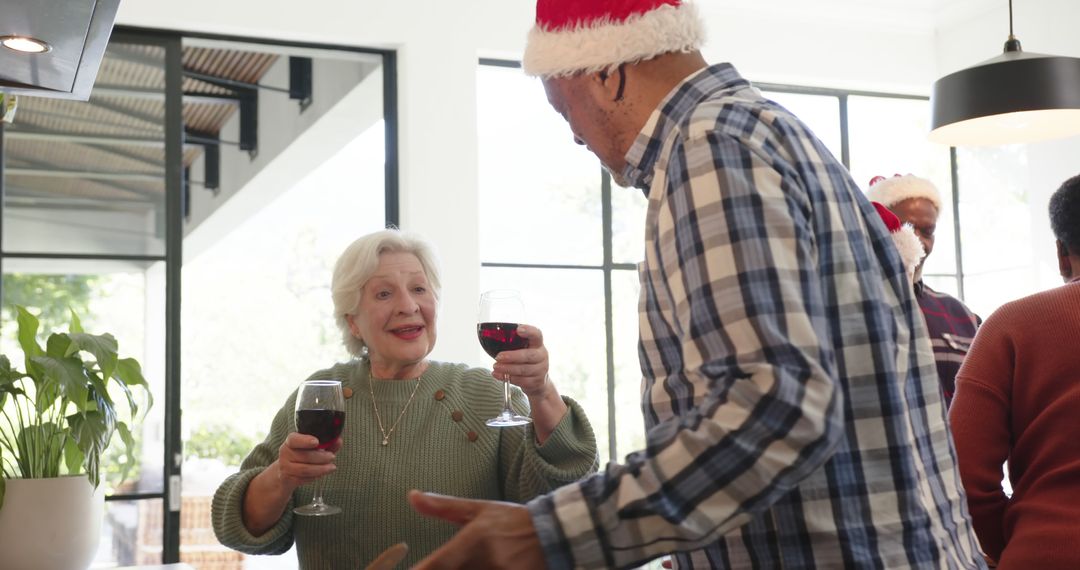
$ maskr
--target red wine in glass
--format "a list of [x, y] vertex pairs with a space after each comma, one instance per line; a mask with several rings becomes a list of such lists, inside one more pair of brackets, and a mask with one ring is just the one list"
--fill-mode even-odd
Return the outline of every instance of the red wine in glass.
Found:
[[[308, 380], [303, 383], [297, 392], [295, 411], [295, 424], [298, 433], [314, 436], [319, 440], [318, 449], [329, 449], [341, 435], [344, 426], [345, 414], [345, 406], [341, 382], [337, 380]], [[342, 512], [339, 507], [327, 504], [322, 499], [321, 478], [315, 481], [312, 500], [309, 504], [294, 508], [293, 512], [300, 515], [321, 516], [336, 514]]]
[[484, 350], [494, 359], [501, 351], [528, 348], [528, 340], [519, 336], [517, 332], [518, 324], [501, 322], [484, 322], [478, 324], [477, 328], [479, 340]]
[[[524, 305], [517, 291], [509, 290], [491, 290], [483, 293], [480, 299], [477, 332], [480, 343], [486, 352], [495, 359], [499, 352], [528, 348], [528, 340], [519, 336], [517, 332], [518, 324], [525, 320]], [[493, 427], [508, 427], [524, 425], [531, 422], [531, 418], [515, 413], [511, 407], [510, 383], [508, 377], [503, 379], [503, 409], [499, 415], [485, 421], [486, 425]]]
[[318, 449], [328, 449], [340, 436], [344, 426], [345, 412], [341, 411], [324, 409], [302, 409], [296, 411], [296, 425], [298, 433], [315, 436], [319, 439]]

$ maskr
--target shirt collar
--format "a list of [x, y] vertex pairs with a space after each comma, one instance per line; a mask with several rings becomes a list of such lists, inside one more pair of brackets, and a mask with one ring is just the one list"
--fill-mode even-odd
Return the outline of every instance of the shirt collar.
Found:
[[625, 157], [626, 163], [623, 173], [625, 179], [647, 194], [652, 181], [654, 168], [667, 135], [684, 121], [701, 101], [722, 90], [732, 90], [750, 87], [750, 83], [742, 77], [731, 64], [723, 63], [704, 68], [687, 77], [669, 93], [654, 111], [638, 135]]

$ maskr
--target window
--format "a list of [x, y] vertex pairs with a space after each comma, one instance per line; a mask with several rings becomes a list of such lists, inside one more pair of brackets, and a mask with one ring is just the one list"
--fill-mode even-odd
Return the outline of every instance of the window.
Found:
[[931, 180], [941, 193], [942, 205], [935, 233], [935, 244], [932, 252], [926, 259], [923, 270], [924, 281], [933, 288], [960, 297], [952, 191], [950, 154], [948, 148], [927, 141], [929, 109], [928, 101], [922, 99], [857, 96], [849, 96], [848, 101], [848, 115], [851, 155], [850, 169], [856, 182], [866, 188], [873, 176], [882, 175], [888, 177], [897, 174], [913, 174]]
[[[612, 187], [593, 156], [573, 143], [571, 133], [550, 108], [539, 81], [525, 76], [513, 65], [484, 65], [478, 69], [478, 113], [481, 211], [480, 244], [481, 289], [506, 288], [521, 290], [530, 322], [541, 329], [550, 354], [551, 376], [561, 392], [583, 405], [596, 433], [601, 459], [614, 458], [638, 448], [644, 441], [644, 429], [638, 402], [640, 373], [637, 364], [636, 263], [642, 259], [646, 199], [639, 190]], [[548, 231], [553, 219], [567, 231]], [[614, 326], [608, 325], [609, 310], [613, 313]], [[613, 352], [612, 343], [619, 343], [620, 351]]]
[[[573, 143], [570, 130], [548, 105], [539, 81], [525, 76], [514, 62], [482, 60], [477, 76], [481, 214], [481, 288], [516, 288], [523, 292], [530, 317], [543, 331], [551, 357], [552, 376], [563, 393], [575, 398], [586, 410], [597, 434], [602, 459], [615, 460], [644, 446], [644, 428], [640, 407], [640, 371], [637, 354], [639, 284], [635, 266], [643, 257], [644, 222], [647, 202], [641, 191], [613, 187], [593, 156]], [[927, 262], [925, 276], [930, 285], [958, 295], [963, 283], [954, 233], [950, 150], [925, 142], [929, 104], [925, 98], [760, 84], [763, 93], [798, 115], [854, 174], [855, 181], [865, 187], [872, 176], [911, 173], [932, 179], [942, 192], [944, 205], [938, 223], [936, 252]], [[549, 231], [552, 219], [567, 231]]]
[[[165, 487], [164, 452], [168, 371], [166, 360], [168, 265], [176, 257], [168, 244], [169, 231], [178, 227], [180, 210], [166, 198], [181, 186], [166, 176], [167, 165], [180, 151], [166, 144], [167, 117], [165, 86], [166, 55], [171, 48], [169, 40], [117, 33], [111, 39], [98, 72], [96, 84], [113, 87], [92, 92], [90, 102], [20, 97], [18, 120], [3, 129], [2, 203], [0, 212], [3, 222], [2, 261], [3, 285], [0, 352], [16, 359], [21, 353], [14, 341], [16, 327], [11, 306], [18, 303], [40, 318], [39, 339], [54, 331], [68, 331], [70, 309], [77, 313], [86, 332], [111, 334], [117, 339], [119, 356], [137, 359], [156, 403], [147, 416], [132, 422], [125, 405], [118, 406], [132, 431], [136, 464], [129, 465], [118, 435], [101, 456], [101, 487], [108, 497], [97, 564], [117, 564], [124, 551], [134, 554], [138, 540], [146, 535], [156, 563], [161, 560], [162, 526], [150, 527], [138, 513], [149, 507], [160, 521]], [[113, 399], [122, 402], [125, 396], [111, 389]]]
[[[1049, 197], [1070, 174], [1071, 162], [1065, 156], [1056, 164], [1030, 165], [1026, 147], [1021, 144], [996, 147], [957, 149], [958, 180], [961, 188], [960, 203], [966, 301], [974, 312], [985, 318], [1002, 304], [1061, 284], [1057, 263], [1054, 241], [1047, 212]], [[1061, 172], [1056, 178], [1052, 171]]]
[[[94, 568], [185, 562], [199, 568], [295, 568], [287, 557], [245, 557], [218, 544], [210, 527], [209, 497], [266, 429], [293, 387], [311, 372], [311, 361], [331, 364], [345, 353], [330, 315], [329, 267], [345, 245], [360, 235], [397, 222], [396, 156], [383, 151], [396, 140], [396, 103], [382, 100], [396, 82], [393, 52], [388, 51], [132, 30], [115, 28], [88, 102], [19, 96], [18, 120], [0, 128], [0, 226], [0, 273], [3, 277], [0, 352], [17, 359], [11, 304], [27, 305], [47, 329], [67, 330], [69, 306], [77, 311], [87, 332], [111, 332], [118, 340], [120, 356], [137, 358], [154, 395], [154, 408], [134, 431], [137, 465], [126, 466], [117, 437], [101, 459], [106, 512]], [[123, 467], [133, 468], [124, 482], [118, 476]]]

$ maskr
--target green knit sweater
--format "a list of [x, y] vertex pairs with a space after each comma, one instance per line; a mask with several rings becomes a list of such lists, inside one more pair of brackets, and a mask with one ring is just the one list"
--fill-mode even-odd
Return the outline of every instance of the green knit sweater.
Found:
[[[347, 393], [345, 426], [335, 472], [322, 479], [324, 501], [342, 508], [343, 514], [321, 517], [294, 516], [291, 507], [311, 501], [313, 485], [304, 485], [296, 490], [289, 508], [275, 526], [259, 537], [251, 535], [242, 523], [242, 504], [249, 482], [277, 458], [279, 446], [294, 429], [295, 391], [274, 418], [269, 435], [243, 461], [240, 472], [226, 479], [214, 494], [212, 515], [214, 531], [221, 544], [249, 554], [279, 554], [287, 551], [295, 540], [301, 569], [362, 569], [384, 549], [401, 541], [409, 545], [407, 564], [412, 565], [449, 539], [457, 529], [451, 524], [417, 515], [407, 503], [407, 491], [415, 489], [462, 497], [522, 502], [580, 478], [598, 469], [595, 435], [580, 405], [565, 397], [569, 410], [543, 445], [538, 447], [531, 427], [489, 428], [483, 421], [498, 414], [502, 406], [502, 387], [487, 370], [433, 361], [423, 374], [414, 400], [384, 447], [371, 402], [372, 389], [385, 430], [397, 419], [416, 385], [411, 381], [373, 381], [369, 389], [369, 366], [366, 360], [357, 360], [315, 373], [311, 379], [340, 378]], [[529, 409], [521, 390], [514, 388], [513, 405], [519, 413]]]

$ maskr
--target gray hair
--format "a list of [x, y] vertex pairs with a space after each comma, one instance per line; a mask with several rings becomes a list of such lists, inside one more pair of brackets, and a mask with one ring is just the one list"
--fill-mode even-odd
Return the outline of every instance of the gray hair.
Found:
[[382, 253], [410, 253], [417, 257], [425, 273], [431, 290], [437, 303], [440, 297], [441, 287], [438, 263], [431, 246], [420, 237], [394, 228], [390, 228], [363, 236], [348, 246], [335, 263], [331, 284], [335, 321], [343, 336], [343, 341], [350, 354], [360, 357], [366, 353], [366, 346], [363, 340], [355, 337], [350, 328], [346, 316], [357, 314], [363, 287], [377, 270]]

